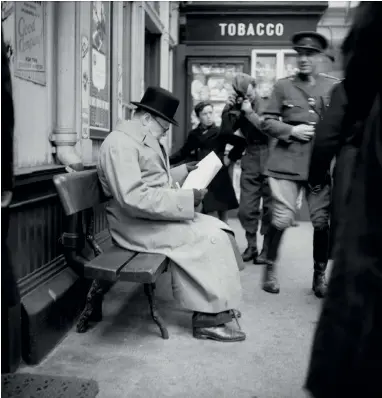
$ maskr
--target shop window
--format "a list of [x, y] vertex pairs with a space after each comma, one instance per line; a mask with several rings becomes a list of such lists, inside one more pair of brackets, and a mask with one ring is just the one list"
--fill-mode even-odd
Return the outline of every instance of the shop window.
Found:
[[112, 3], [107, 1], [93, 1], [91, 4], [91, 13], [90, 62], [90, 92], [89, 107], [90, 105], [89, 122], [90, 138], [95, 139], [104, 139], [110, 131], [112, 124], [111, 117], [112, 113], [111, 84], [111, 73], [112, 69], [111, 58], [112, 28], [111, 30], [112, 12]]
[[131, 37], [132, 15], [132, 2], [124, 2], [123, 9], [123, 66], [122, 64], [123, 72], [122, 80], [123, 88], [123, 116], [126, 120], [130, 119], [132, 111], [134, 107], [130, 104], [131, 98]]
[[146, 30], [145, 33], [145, 60], [144, 81], [145, 89], [150, 86], [159, 86], [160, 82], [160, 34], [154, 34]]
[[293, 75], [297, 72], [296, 61], [296, 54], [294, 50], [252, 50], [252, 76], [256, 78], [257, 82], [257, 89], [260, 96], [262, 98], [263, 108], [266, 108], [267, 104], [269, 101], [275, 82], [281, 78]]
[[212, 103], [214, 107], [214, 116], [216, 125], [220, 126], [221, 122], [221, 115], [226, 102], [232, 91], [232, 78], [236, 72], [244, 72], [244, 63], [208, 62], [198, 62], [196, 61], [191, 63], [190, 68], [191, 75], [190, 90], [191, 97], [190, 118], [192, 128], [196, 127], [198, 123], [198, 120], [193, 109], [196, 104], [202, 101], [208, 101]]

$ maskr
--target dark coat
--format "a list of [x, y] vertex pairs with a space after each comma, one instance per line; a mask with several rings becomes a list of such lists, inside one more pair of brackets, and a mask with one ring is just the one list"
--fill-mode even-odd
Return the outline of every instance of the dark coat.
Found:
[[[317, 123], [322, 118], [329, 103], [330, 92], [334, 84], [338, 83], [339, 79], [323, 75], [318, 75], [314, 87], [309, 83], [302, 81], [299, 76], [285, 78], [277, 81], [275, 85], [268, 105], [264, 113], [263, 132], [278, 140], [273, 150], [271, 151], [267, 165], [265, 174], [272, 177], [291, 180], [302, 181], [306, 181], [308, 177], [309, 165], [313, 142], [313, 140], [306, 143], [295, 140], [291, 135], [291, 131], [293, 126], [301, 124], [309, 124], [313, 122]], [[308, 102], [308, 98], [313, 98], [315, 102], [315, 106], [310, 106]]]
[[[228, 157], [232, 160], [232, 151], [243, 153], [245, 142], [243, 138], [230, 134], [224, 134], [220, 133], [220, 129], [214, 125], [205, 130], [200, 125], [190, 132], [184, 146], [170, 157], [170, 164], [173, 165], [183, 162], [194, 161], [200, 161], [212, 151], [216, 153], [222, 162], [223, 161], [225, 148], [227, 144], [233, 145], [233, 149], [229, 153]], [[203, 201], [203, 211], [206, 213], [217, 211], [224, 211], [238, 208], [239, 206], [227, 167], [223, 166], [213, 180], [208, 188], [208, 192]]]
[[[14, 118], [14, 111], [12, 95], [12, 84], [8, 58], [2, 32], [2, 48], [1, 61], [2, 65], [1, 72], [1, 105], [2, 109], [1, 126], [1, 185], [2, 197], [4, 192], [13, 190], [13, 140]], [[12, 307], [16, 305], [20, 299], [10, 255], [7, 239], [9, 223], [9, 208], [2, 206], [1, 239], [1, 254], [2, 258], [1, 275], [1, 282], [2, 306], [7, 307]]]
[[350, 191], [353, 174], [353, 170], [361, 140], [363, 128], [362, 123], [351, 126], [346, 125], [345, 113], [347, 104], [347, 100], [343, 82], [334, 87], [331, 98], [329, 107], [323, 120], [317, 125], [316, 132], [311, 159], [308, 183], [313, 186], [325, 184], [332, 159], [336, 155], [336, 163], [333, 174], [332, 203], [331, 209], [330, 232], [330, 243], [331, 253], [330, 257], [333, 258], [332, 250], [337, 242], [340, 240], [340, 232], [343, 227], [343, 220], [347, 212], [347, 196]]
[[[382, 5], [377, 2], [361, 2], [348, 38], [354, 39], [353, 43], [344, 40], [350, 47], [349, 53], [344, 55], [347, 62], [344, 85], [348, 104], [346, 108], [346, 118], [351, 126], [360, 121], [364, 124], [361, 146], [355, 163], [343, 233], [340, 242], [340, 247], [335, 258], [326, 296], [314, 338], [306, 386], [315, 398], [362, 397], [373, 398], [382, 397], [382, 251], [382, 191], [379, 186], [382, 179], [382, 118], [381, 109], [382, 87], [382, 62], [379, 52], [370, 51], [370, 42], [379, 48], [382, 44]], [[369, 84], [365, 84], [361, 76], [367, 76]]]

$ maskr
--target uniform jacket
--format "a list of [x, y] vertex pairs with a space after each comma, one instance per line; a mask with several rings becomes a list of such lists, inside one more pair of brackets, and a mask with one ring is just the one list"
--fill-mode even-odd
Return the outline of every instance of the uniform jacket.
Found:
[[[266, 174], [273, 177], [292, 180], [306, 181], [308, 177], [310, 157], [314, 139], [307, 143], [295, 140], [291, 135], [292, 126], [303, 124], [317, 123], [323, 116], [329, 103], [330, 95], [331, 90], [334, 84], [339, 82], [338, 78], [329, 77], [326, 75], [320, 74], [316, 76], [316, 80], [314, 85], [301, 80], [298, 75], [282, 79], [276, 82], [268, 106], [264, 113], [263, 132], [278, 140], [270, 155], [266, 168]], [[308, 104], [308, 99], [311, 99], [312, 106]]]
[[119, 246], [135, 251], [164, 254], [172, 260], [170, 267], [172, 274], [173, 294], [180, 304], [189, 309], [202, 312], [213, 313], [224, 311], [237, 306], [241, 289], [236, 258], [227, 232], [233, 233], [226, 224], [213, 217], [194, 212], [193, 190], [174, 189], [174, 181], [182, 183], [187, 174], [186, 165], [170, 170], [168, 155], [164, 157], [158, 141], [148, 134], [142, 132], [140, 124], [134, 121], [123, 121], [118, 124], [115, 131], [111, 132], [100, 148], [98, 167], [99, 177], [105, 194], [111, 198], [106, 209], [110, 232], [113, 239]]
[[[192, 130], [189, 135], [184, 146], [170, 157], [170, 165], [175, 164], [188, 160], [186, 159], [200, 161], [212, 151], [216, 153], [223, 163], [225, 148], [227, 144], [233, 145], [233, 149], [229, 152], [228, 157], [230, 158], [232, 152], [242, 153], [246, 145], [244, 138], [231, 134], [222, 134], [218, 126], [214, 125], [206, 129], [200, 125]], [[203, 208], [205, 213], [235, 209], [239, 206], [229, 173], [228, 168], [223, 166], [211, 183], [208, 188], [208, 192], [203, 201]]]

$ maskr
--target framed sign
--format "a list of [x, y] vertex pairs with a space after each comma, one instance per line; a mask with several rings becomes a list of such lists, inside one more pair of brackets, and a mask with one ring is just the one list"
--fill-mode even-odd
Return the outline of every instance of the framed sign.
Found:
[[46, 60], [45, 25], [45, 4], [41, 1], [22, 1], [20, 2], [15, 2], [15, 75], [23, 79], [32, 81], [42, 85], [46, 85]]
[[90, 80], [89, 103], [89, 122], [90, 138], [97, 139], [104, 139], [111, 129], [111, 47], [111, 6], [110, 2], [104, 1], [93, 1], [91, 4], [91, 23], [90, 52]]

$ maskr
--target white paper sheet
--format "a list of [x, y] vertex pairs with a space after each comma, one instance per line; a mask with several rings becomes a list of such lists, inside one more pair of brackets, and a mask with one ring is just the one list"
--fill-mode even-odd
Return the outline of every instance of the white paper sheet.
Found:
[[203, 159], [197, 164], [197, 168], [189, 173], [182, 187], [184, 189], [196, 189], [200, 190], [202, 189], [206, 189], [223, 165], [216, 153], [212, 151], [212, 152]]

